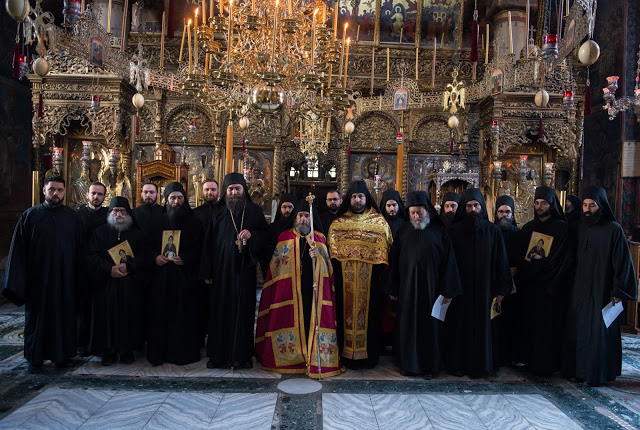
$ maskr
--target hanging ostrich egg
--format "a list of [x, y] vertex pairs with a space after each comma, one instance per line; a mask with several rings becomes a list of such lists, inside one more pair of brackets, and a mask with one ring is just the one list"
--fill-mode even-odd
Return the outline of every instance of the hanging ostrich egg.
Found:
[[543, 89], [536, 93], [535, 98], [534, 100], [537, 107], [545, 107], [548, 105], [549, 99], [549, 94]]
[[458, 127], [459, 123], [459, 119], [454, 115], [452, 115], [448, 120], [447, 125], [448, 123], [449, 128], [453, 129]]
[[355, 128], [355, 126], [353, 122], [351, 121], [349, 121], [345, 123], [344, 127], [344, 131], [349, 135], [354, 132]]
[[578, 53], [578, 57], [581, 63], [588, 66], [594, 64], [598, 60], [600, 53], [600, 47], [594, 40], [588, 40], [580, 46]]
[[139, 93], [136, 93], [132, 98], [132, 102], [134, 106], [136, 109], [140, 109], [144, 106], [145, 100], [143, 95]]
[[5, 6], [8, 13], [15, 21], [21, 22], [33, 11], [29, 3], [29, 0], [6, 0]]
[[249, 125], [249, 121], [247, 117], [245, 116], [241, 118], [240, 118], [238, 123], [241, 129], [245, 130], [247, 129]]
[[32, 66], [33, 70], [38, 76], [42, 78], [48, 74], [50, 68], [49, 64], [44, 58], [40, 57], [34, 61]]

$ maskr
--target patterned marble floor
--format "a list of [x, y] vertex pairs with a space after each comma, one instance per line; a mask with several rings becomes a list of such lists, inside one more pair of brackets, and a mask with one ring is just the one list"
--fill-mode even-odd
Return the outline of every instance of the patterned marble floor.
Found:
[[271, 429], [277, 397], [276, 393], [261, 394], [243, 393], [175, 393], [132, 391], [67, 389], [51, 388], [42, 393], [0, 422], [0, 429], [65, 430], [77, 429], [86, 430], [106, 429], [110, 430], [127, 429], [161, 430], [172, 429], [198, 430], [213, 429]]
[[394, 395], [382, 394], [341, 394], [329, 393], [322, 396], [324, 430], [355, 429], [365, 430], [374, 429], [450, 429], [454, 430], [497, 429], [513, 429], [570, 430], [582, 428], [541, 395], [465, 395], [443, 394]]

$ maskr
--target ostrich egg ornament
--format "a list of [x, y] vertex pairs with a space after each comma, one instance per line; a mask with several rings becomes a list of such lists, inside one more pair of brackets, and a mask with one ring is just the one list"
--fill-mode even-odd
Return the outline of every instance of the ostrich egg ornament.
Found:
[[35, 73], [41, 78], [47, 75], [50, 69], [49, 63], [44, 59], [45, 58], [40, 57], [34, 61], [32, 68], [33, 67], [34, 74]]
[[537, 107], [545, 107], [548, 105], [549, 99], [549, 94], [543, 89], [536, 93], [535, 98], [534, 100]]
[[21, 22], [33, 11], [29, 3], [29, 0], [6, 0], [5, 6], [8, 13], [14, 20]]
[[449, 128], [453, 129], [459, 126], [459, 122], [458, 118], [454, 115], [453, 115], [448, 119], [448, 123]]
[[349, 135], [355, 130], [355, 126], [353, 122], [351, 121], [349, 121], [345, 123], [344, 128], [345, 132]]
[[144, 106], [145, 100], [143, 95], [139, 93], [136, 93], [132, 98], [132, 102], [134, 106], [136, 109], [140, 109]]
[[586, 40], [580, 47], [578, 51], [578, 57], [581, 63], [588, 66], [594, 64], [598, 60], [600, 53], [600, 47], [595, 41], [591, 40]]

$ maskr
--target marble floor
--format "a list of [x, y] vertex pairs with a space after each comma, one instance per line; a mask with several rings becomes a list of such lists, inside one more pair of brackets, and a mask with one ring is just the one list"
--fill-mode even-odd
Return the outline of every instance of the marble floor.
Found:
[[623, 335], [623, 374], [615, 383], [597, 388], [567, 381], [557, 376], [548, 379], [538, 378], [520, 369], [505, 366], [493, 377], [473, 379], [442, 374], [431, 380], [401, 375], [387, 354], [375, 369], [351, 371], [321, 381], [321, 388], [310, 393], [302, 383], [307, 378], [300, 375], [282, 375], [263, 371], [256, 365], [251, 369], [206, 369], [206, 358], [187, 366], [166, 365], [151, 367], [141, 354], [132, 365], [101, 366], [99, 357], [77, 358], [69, 369], [58, 369], [46, 362], [42, 374], [28, 374], [22, 352], [23, 309], [4, 304], [0, 308], [0, 429], [38, 429], [55, 430], [78, 429], [318, 429], [557, 429], [640, 429], [640, 336]]

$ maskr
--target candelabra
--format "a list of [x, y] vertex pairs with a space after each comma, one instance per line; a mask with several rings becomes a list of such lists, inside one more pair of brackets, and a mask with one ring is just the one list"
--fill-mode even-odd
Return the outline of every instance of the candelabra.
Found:
[[551, 187], [553, 183], [554, 173], [555, 163], [551, 162], [547, 162], [545, 163], [544, 164], [544, 168], [543, 179], [545, 183], [545, 185]]

